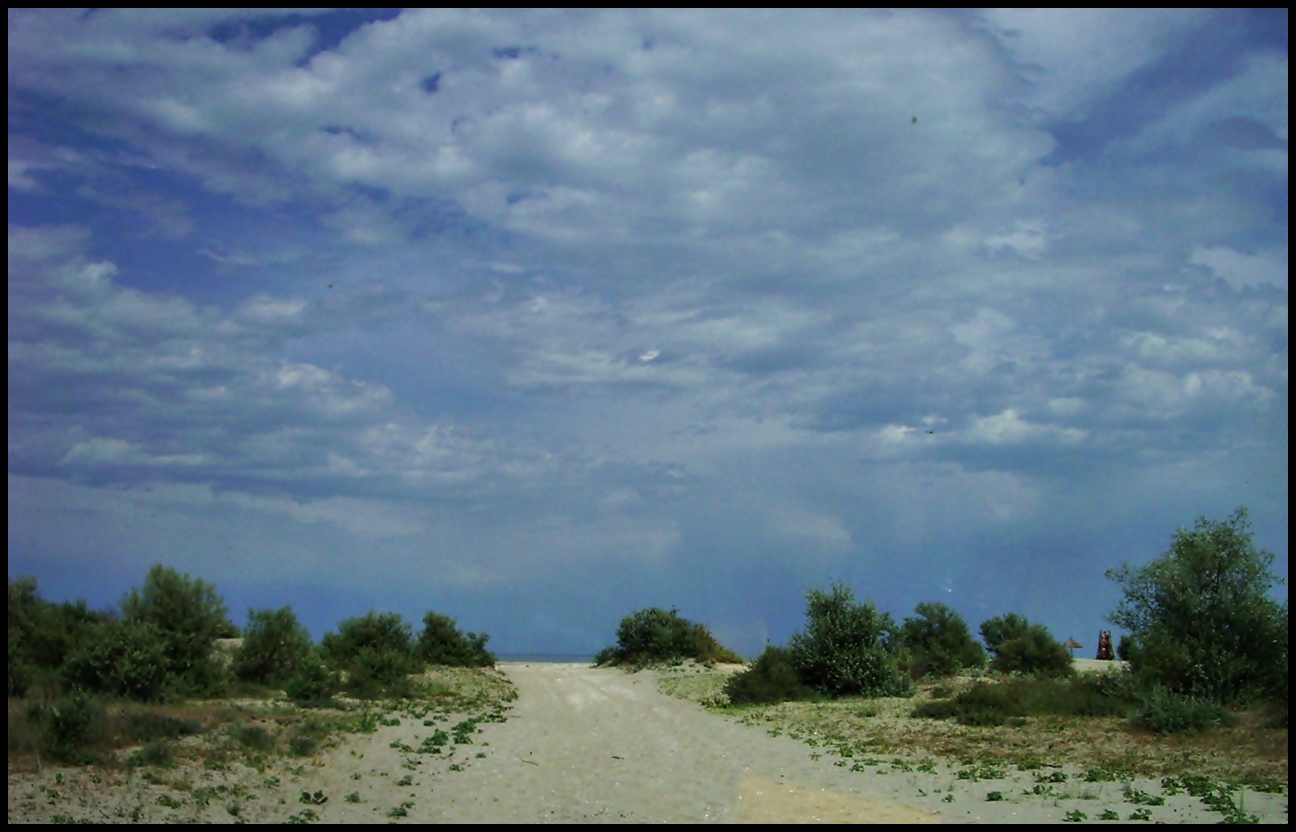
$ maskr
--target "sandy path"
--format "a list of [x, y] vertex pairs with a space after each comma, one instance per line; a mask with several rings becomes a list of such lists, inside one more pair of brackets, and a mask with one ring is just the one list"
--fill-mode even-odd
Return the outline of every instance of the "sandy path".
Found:
[[466, 822], [618, 821], [683, 822], [810, 820], [921, 820], [933, 817], [905, 807], [860, 799], [858, 774], [853, 785], [825, 760], [811, 761], [806, 745], [741, 725], [657, 692], [655, 676], [578, 665], [502, 664], [520, 694], [506, 724], [487, 727], [485, 738], [492, 744], [489, 758], [442, 780], [433, 819]]

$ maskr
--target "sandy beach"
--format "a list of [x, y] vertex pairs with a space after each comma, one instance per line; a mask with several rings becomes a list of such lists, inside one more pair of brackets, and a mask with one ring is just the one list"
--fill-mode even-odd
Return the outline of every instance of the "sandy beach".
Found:
[[[888, 756], [888, 762], [854, 767], [811, 741], [781, 735], [659, 692], [656, 672], [633, 673], [574, 664], [506, 663], [499, 667], [519, 692], [504, 722], [477, 724], [475, 734], [437, 754], [419, 753], [436, 731], [453, 727], [462, 716], [442, 713], [427, 721], [406, 715], [366, 735], [344, 734], [340, 744], [307, 760], [289, 760], [259, 772], [238, 763], [223, 768], [182, 766], [148, 778], [132, 772], [46, 767], [39, 773], [9, 773], [9, 821], [87, 820], [101, 821], [390, 822], [699, 822], [1034, 823], [1115, 816], [1124, 819], [1139, 808], [1127, 800], [1127, 788], [1162, 794], [1158, 780], [1080, 784], [1078, 771], [1065, 772], [1076, 785], [1070, 792], [1037, 788], [1040, 773], [1011, 770], [990, 781], [959, 776], [960, 763], [926, 758], [919, 748]], [[1217, 822], [1221, 817], [1187, 794], [1178, 794], [1147, 812], [1160, 822]], [[1267, 822], [1286, 822], [1287, 795], [1245, 794], [1245, 809]]]

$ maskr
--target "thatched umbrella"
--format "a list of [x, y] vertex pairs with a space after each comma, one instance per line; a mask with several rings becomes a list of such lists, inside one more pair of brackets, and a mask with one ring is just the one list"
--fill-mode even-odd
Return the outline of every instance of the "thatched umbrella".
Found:
[[1083, 645], [1079, 643], [1071, 636], [1064, 644], [1063, 646], [1071, 651], [1072, 657], [1074, 659], [1074, 651], [1077, 649], [1083, 649]]

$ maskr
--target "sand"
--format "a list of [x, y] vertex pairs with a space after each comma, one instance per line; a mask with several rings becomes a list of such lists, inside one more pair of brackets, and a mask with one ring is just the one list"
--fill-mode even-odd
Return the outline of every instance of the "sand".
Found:
[[[83, 818], [96, 821], [220, 821], [281, 822], [293, 818], [321, 822], [707, 822], [1026, 823], [1059, 822], [1078, 810], [1094, 821], [1106, 810], [1126, 819], [1137, 807], [1125, 801], [1123, 783], [1076, 784], [1073, 797], [1028, 795], [1036, 781], [1034, 773], [1011, 771], [1007, 778], [981, 782], [956, 778], [959, 764], [939, 761], [931, 772], [882, 765], [855, 772], [827, 750], [761, 729], [659, 692], [656, 675], [568, 664], [507, 663], [500, 666], [520, 692], [505, 722], [481, 725], [471, 744], [453, 746], [452, 756], [411, 753], [434, 729], [411, 717], [367, 735], [346, 735], [342, 744], [303, 764], [286, 760], [278, 769], [258, 773], [236, 764], [226, 771], [171, 770], [161, 784], [144, 782], [139, 775], [48, 767], [38, 774], [9, 774], [9, 822]], [[1220, 817], [1186, 794], [1148, 811], [1160, 822], [1217, 822]], [[1268, 822], [1286, 822], [1286, 795], [1247, 794], [1245, 809]], [[1159, 782], [1135, 780], [1134, 787], [1160, 795]], [[327, 798], [324, 803], [301, 803], [302, 792]], [[1005, 800], [987, 800], [990, 791], [1001, 792]]]

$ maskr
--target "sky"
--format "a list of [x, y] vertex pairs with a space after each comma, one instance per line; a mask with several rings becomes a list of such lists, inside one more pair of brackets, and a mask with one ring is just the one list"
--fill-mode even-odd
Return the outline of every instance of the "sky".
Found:
[[1175, 530], [1247, 507], [1256, 542], [1288, 574], [1288, 20], [1286, 11], [723, 11], [49, 10], [8, 12], [8, 575], [36, 577], [42, 597], [112, 606], [158, 562], [216, 585], [238, 625], [249, 609], [291, 606], [315, 636], [369, 610], [450, 614], [497, 652], [590, 654], [614, 641], [618, 621], [640, 607], [674, 608], [747, 657], [803, 628], [806, 592], [840, 582], [900, 621], [920, 602], [948, 603], [971, 624], [1013, 611], [1092, 648], [1121, 594], [1104, 571], [1164, 554]]

